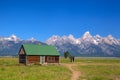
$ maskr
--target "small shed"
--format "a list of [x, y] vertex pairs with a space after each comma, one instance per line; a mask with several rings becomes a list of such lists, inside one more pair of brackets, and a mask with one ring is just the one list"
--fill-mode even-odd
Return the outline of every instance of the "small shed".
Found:
[[59, 57], [60, 55], [56, 48], [54, 46], [42, 45], [27, 44], [23, 44], [20, 49], [18, 54], [19, 56], [19, 63], [26, 64], [32, 64], [37, 63], [41, 64], [48, 63], [59, 63]]

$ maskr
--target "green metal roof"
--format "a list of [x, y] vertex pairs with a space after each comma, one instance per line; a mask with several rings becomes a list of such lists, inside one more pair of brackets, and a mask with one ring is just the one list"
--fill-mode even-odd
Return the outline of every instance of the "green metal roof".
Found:
[[54, 46], [43, 45], [39, 45], [27, 44], [23, 44], [23, 47], [26, 53], [26, 55], [49, 55], [53, 56], [51, 55], [55, 56], [59, 56], [60, 55], [57, 50]]

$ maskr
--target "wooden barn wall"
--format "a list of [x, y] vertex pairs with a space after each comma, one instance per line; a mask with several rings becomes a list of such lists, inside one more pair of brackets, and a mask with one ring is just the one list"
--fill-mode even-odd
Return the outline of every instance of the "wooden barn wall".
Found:
[[45, 62], [48, 63], [59, 63], [59, 56], [46, 56], [45, 58]]
[[21, 48], [19, 54], [19, 63], [21, 63], [25, 64], [26, 62], [26, 57], [25, 52], [23, 48]]
[[19, 55], [19, 63], [21, 63], [25, 64], [26, 62], [26, 56], [24, 55]]
[[55, 62], [58, 63], [59, 63], [59, 56], [55, 56]]
[[40, 63], [40, 56], [27, 56], [27, 64], [34, 63]]

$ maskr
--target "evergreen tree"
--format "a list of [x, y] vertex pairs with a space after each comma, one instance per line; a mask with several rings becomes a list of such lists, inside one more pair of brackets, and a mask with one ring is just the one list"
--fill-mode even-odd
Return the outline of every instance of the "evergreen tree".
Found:
[[65, 53], [64, 51], [64, 57], [67, 58], [68, 58], [70, 54], [67, 50]]

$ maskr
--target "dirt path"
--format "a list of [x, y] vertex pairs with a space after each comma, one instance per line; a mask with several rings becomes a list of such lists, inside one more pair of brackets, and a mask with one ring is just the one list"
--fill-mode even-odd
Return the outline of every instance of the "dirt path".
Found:
[[61, 64], [67, 67], [72, 73], [72, 75], [71, 80], [77, 80], [79, 78], [80, 74], [80, 72], [73, 69], [74, 66], [77, 66], [74, 64]]

